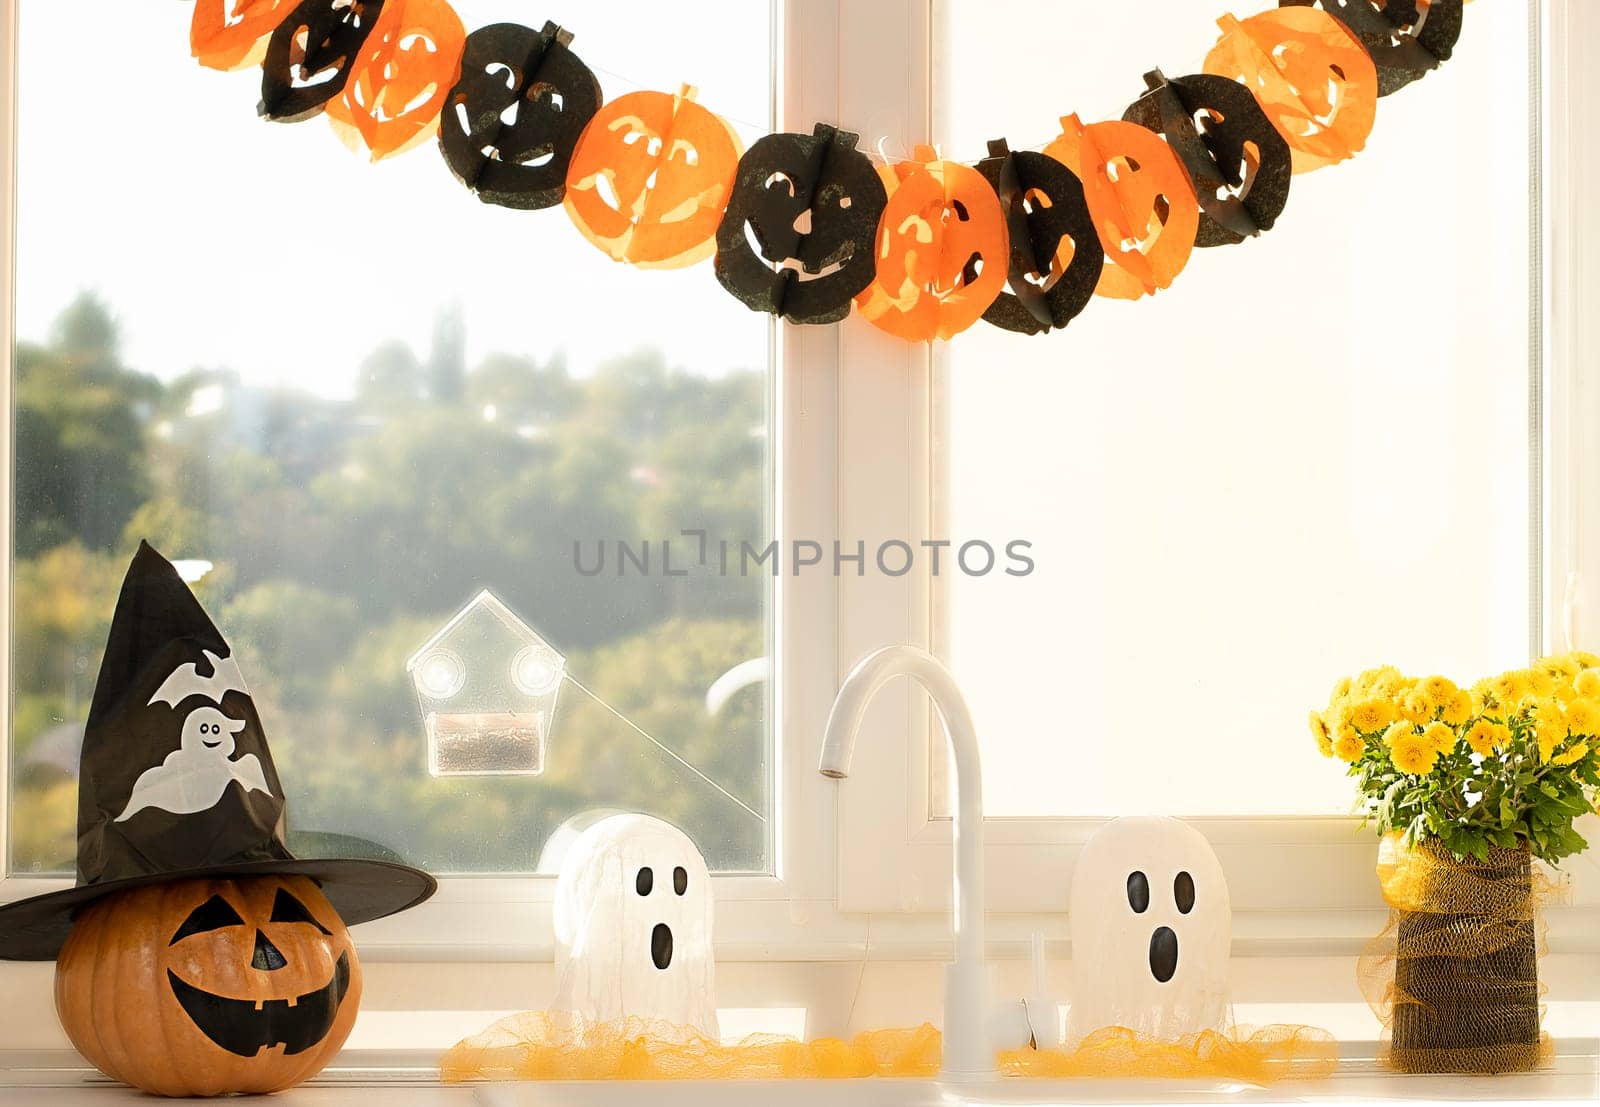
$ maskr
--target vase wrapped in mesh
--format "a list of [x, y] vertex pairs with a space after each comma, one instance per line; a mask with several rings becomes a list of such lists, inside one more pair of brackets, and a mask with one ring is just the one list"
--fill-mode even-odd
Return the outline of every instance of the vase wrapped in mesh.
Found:
[[1388, 925], [1367, 947], [1359, 969], [1364, 992], [1386, 1029], [1385, 1062], [1394, 1070], [1411, 1073], [1497, 1073], [1532, 1070], [1548, 1053], [1548, 1041], [1540, 1029], [1542, 991], [1537, 968], [1540, 943], [1539, 907], [1549, 891], [1547, 883], [1534, 869], [1528, 849], [1490, 849], [1486, 858], [1458, 858], [1431, 840], [1407, 848], [1399, 835], [1389, 835], [1380, 846], [1378, 872], [1390, 913]]

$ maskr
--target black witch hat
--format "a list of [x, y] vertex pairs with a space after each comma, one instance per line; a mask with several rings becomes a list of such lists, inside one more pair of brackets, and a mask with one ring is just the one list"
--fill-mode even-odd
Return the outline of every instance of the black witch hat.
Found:
[[284, 796], [256, 710], [229, 646], [171, 564], [147, 544], [141, 542], [120, 593], [85, 730], [79, 776], [77, 879], [75, 888], [0, 906], [0, 960], [55, 959], [71, 928], [75, 910], [119, 890], [190, 877], [296, 874], [314, 879], [348, 926], [383, 917], [419, 904], [434, 892], [437, 883], [426, 872], [392, 861], [344, 859], [297, 859], [284, 844]]

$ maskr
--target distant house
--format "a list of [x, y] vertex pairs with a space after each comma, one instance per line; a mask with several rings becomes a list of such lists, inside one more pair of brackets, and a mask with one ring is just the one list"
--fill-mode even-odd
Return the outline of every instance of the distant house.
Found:
[[429, 638], [408, 660], [406, 667], [418, 697], [428, 739], [429, 771], [434, 776], [471, 775], [540, 775], [545, 770], [547, 742], [555, 716], [558, 695], [565, 676], [565, 657], [485, 589]]

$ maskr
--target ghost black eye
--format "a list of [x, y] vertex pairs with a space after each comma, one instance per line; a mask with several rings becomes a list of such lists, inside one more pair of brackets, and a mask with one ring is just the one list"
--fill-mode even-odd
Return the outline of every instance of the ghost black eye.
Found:
[[193, 935], [243, 924], [243, 920], [234, 908], [218, 895], [214, 895], [192, 911], [170, 940], [169, 946]]
[[1126, 885], [1128, 901], [1133, 910], [1137, 913], [1143, 913], [1149, 908], [1150, 896], [1149, 885], [1146, 875], [1141, 871], [1135, 871], [1128, 876]]
[[302, 923], [314, 926], [325, 934], [331, 933], [316, 920], [299, 900], [280, 888], [276, 893], [269, 921], [275, 923]]
[[636, 879], [636, 891], [639, 896], [646, 897], [650, 895], [653, 889], [654, 878], [653, 871], [650, 867], [644, 867], [639, 870]]
[[1180, 913], [1187, 914], [1193, 909], [1195, 898], [1195, 886], [1192, 876], [1186, 871], [1180, 871], [1177, 875], [1174, 882], [1174, 891], [1175, 901]]
[[685, 895], [688, 883], [688, 875], [685, 868], [680, 866], [674, 868], [673, 877], [673, 885], [675, 893], [679, 896]]

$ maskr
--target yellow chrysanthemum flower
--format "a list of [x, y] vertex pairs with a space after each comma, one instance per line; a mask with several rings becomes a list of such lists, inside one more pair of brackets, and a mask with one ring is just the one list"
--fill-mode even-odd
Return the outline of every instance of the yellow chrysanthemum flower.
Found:
[[1484, 757], [1492, 756], [1496, 748], [1504, 745], [1510, 738], [1510, 730], [1503, 725], [1486, 719], [1479, 719], [1464, 735], [1465, 740], [1474, 752]]
[[1564, 715], [1567, 726], [1572, 733], [1581, 735], [1592, 736], [1600, 732], [1600, 704], [1594, 700], [1581, 698], [1576, 699], [1565, 705]]
[[1448, 705], [1457, 691], [1457, 686], [1448, 678], [1441, 676], [1430, 676], [1420, 682], [1419, 687], [1431, 707], [1439, 709]]
[[1535, 722], [1535, 734], [1541, 761], [1549, 761], [1554, 752], [1567, 738], [1567, 728], [1565, 722], [1559, 718], [1553, 718], [1541, 716]]
[[1391, 748], [1391, 757], [1394, 764], [1401, 772], [1416, 775], [1423, 775], [1431, 772], [1438, 759], [1438, 752], [1433, 745], [1423, 734], [1402, 735]]
[[1341, 699], [1349, 695], [1352, 688], [1352, 680], [1348, 677], [1343, 677], [1335, 684], [1329, 700], [1334, 700]]
[[1574, 689], [1580, 696], [1600, 699], [1600, 668], [1589, 668], [1579, 672], [1574, 681]]
[[1525, 671], [1524, 676], [1533, 695], [1539, 697], [1544, 698], [1553, 696], [1558, 682], [1556, 676], [1542, 668], [1536, 667]]
[[1334, 743], [1333, 747], [1335, 755], [1341, 760], [1347, 763], [1354, 763], [1359, 760], [1365, 751], [1365, 742], [1355, 731], [1346, 731], [1341, 733]]
[[1524, 671], [1511, 671], [1494, 678], [1490, 681], [1490, 688], [1501, 707], [1515, 707], [1531, 694], [1531, 687]]
[[1449, 727], [1441, 723], [1435, 722], [1428, 725], [1423, 729], [1421, 737], [1429, 742], [1438, 753], [1442, 754], [1448, 752], [1455, 746], [1456, 740], [1455, 732]]
[[1327, 724], [1319, 713], [1312, 711], [1309, 718], [1310, 728], [1320, 752], [1326, 757], [1333, 757], [1333, 743]]
[[1569, 680], [1581, 670], [1582, 666], [1570, 655], [1559, 655], [1543, 658], [1538, 663], [1538, 667], [1552, 674], [1558, 681]]
[[1600, 655], [1578, 649], [1567, 654], [1568, 658], [1583, 668], [1600, 668]]
[[1472, 694], [1463, 690], [1458, 690], [1441, 712], [1441, 721], [1453, 727], [1458, 727], [1467, 723], [1474, 716], [1476, 706]]
[[1589, 754], [1589, 747], [1587, 743], [1580, 742], [1579, 744], [1555, 757], [1552, 763], [1557, 766], [1569, 766], [1581, 760]]
[[1433, 719], [1433, 708], [1426, 696], [1420, 688], [1414, 688], [1400, 699], [1398, 709], [1401, 716], [1415, 724], [1422, 725]]
[[1395, 718], [1394, 706], [1385, 699], [1369, 698], [1356, 703], [1351, 709], [1349, 717], [1351, 724], [1364, 734], [1380, 732]]
[[1402, 719], [1390, 725], [1383, 735], [1382, 739], [1385, 745], [1392, 747], [1396, 741], [1405, 736], [1415, 733], [1415, 725], [1408, 720]]

